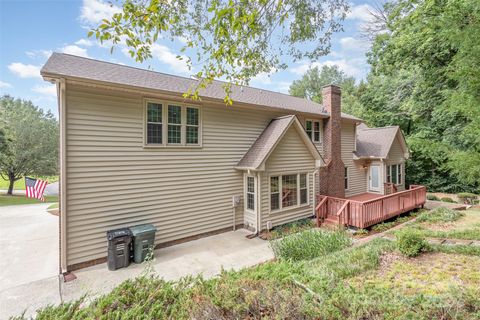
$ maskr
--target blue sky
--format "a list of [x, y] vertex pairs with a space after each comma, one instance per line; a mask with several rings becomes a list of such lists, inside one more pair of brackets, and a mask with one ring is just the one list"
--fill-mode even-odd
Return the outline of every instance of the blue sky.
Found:
[[[9, 94], [15, 97], [31, 100], [36, 105], [57, 114], [56, 95], [55, 87], [40, 78], [39, 70], [52, 52], [63, 52], [123, 64], [146, 68], [150, 67], [157, 71], [185, 76], [192, 74], [183, 63], [175, 58], [182, 43], [173, 43], [167, 40], [160, 40], [153, 50], [153, 59], [141, 65], [128, 56], [125, 51], [118, 47], [111, 55], [109, 46], [102, 46], [94, 40], [87, 38], [88, 27], [94, 25], [115, 11], [105, 0], [71, 0], [67, 1], [57, 0], [42, 1], [0, 0], [0, 94]], [[346, 73], [358, 79], [364, 78], [368, 71], [365, 54], [369, 45], [360, 38], [360, 28], [369, 18], [370, 3], [363, 1], [351, 2], [351, 10], [343, 24], [344, 31], [334, 35], [332, 42], [332, 52], [312, 65], [337, 65]], [[291, 82], [299, 78], [312, 64], [308, 60], [289, 64], [289, 68], [271, 75], [261, 74], [251, 81], [251, 86], [287, 93]]]

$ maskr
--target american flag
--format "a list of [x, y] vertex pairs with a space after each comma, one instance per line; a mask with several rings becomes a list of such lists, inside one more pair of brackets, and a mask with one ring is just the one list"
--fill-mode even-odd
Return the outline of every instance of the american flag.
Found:
[[46, 185], [47, 187], [48, 181], [45, 181], [38, 179], [27, 177], [25, 177], [26, 195], [27, 198], [34, 198], [42, 200], [40, 201], [45, 201], [43, 195]]

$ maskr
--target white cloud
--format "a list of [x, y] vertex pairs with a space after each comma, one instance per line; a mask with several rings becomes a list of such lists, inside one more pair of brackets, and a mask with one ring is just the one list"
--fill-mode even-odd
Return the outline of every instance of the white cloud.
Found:
[[38, 66], [16, 62], [9, 65], [8, 64], [8, 69], [13, 73], [18, 76], [22, 78], [40, 78], [40, 67]]
[[105, 2], [101, 0], [84, 0], [82, 5], [81, 10], [80, 20], [84, 23], [91, 25], [95, 25], [100, 23], [104, 19], [108, 19], [112, 17], [116, 13], [122, 11], [119, 7]]
[[272, 81], [269, 74], [265, 72], [261, 72], [263, 73], [260, 73], [256, 76], [251, 79], [251, 83], [259, 85], [268, 85], [272, 83]]
[[363, 50], [361, 51], [368, 49], [369, 43], [361, 39], [356, 39], [352, 37], [346, 37], [340, 39], [340, 44], [343, 49], [351, 51], [356, 50], [354, 51]]
[[57, 93], [56, 85], [52, 84], [53, 85], [37, 85], [32, 88], [32, 91], [39, 93], [43, 95], [54, 97], [56, 97]]
[[[182, 54], [183, 60], [179, 60], [174, 52], [171, 51], [171, 49], [163, 45], [158, 44], [154, 43], [151, 48], [151, 52], [153, 57], [158, 59], [161, 62], [170, 66], [171, 69], [177, 71], [177, 72], [186, 74], [190, 73], [186, 62], [187, 58], [184, 54], [183, 56]], [[130, 56], [127, 48], [127, 56]], [[126, 52], [122, 50], [122, 52]]]
[[11, 88], [12, 86], [12, 85], [6, 82], [0, 81], [0, 88]]
[[68, 45], [60, 49], [61, 52], [68, 54], [77, 55], [75, 56], [89, 57], [87, 51], [87, 49], [79, 47], [80, 46], [74, 45]]
[[49, 58], [50, 56], [53, 52], [50, 50], [34, 50], [30, 51], [27, 51], [26, 54], [28, 56], [31, 58], [35, 58], [39, 57], [44, 58]]
[[75, 45], [82, 46], [84, 46], [89, 47], [93, 45], [93, 42], [91, 40], [85, 39], [84, 40], [83, 38], [75, 42]]
[[346, 18], [348, 19], [355, 20], [360, 20], [364, 22], [369, 22], [372, 18], [372, 17], [370, 13], [374, 11], [372, 7], [370, 5], [366, 4], [363, 4], [359, 5], [354, 5], [350, 8], [349, 13], [348, 13]]
[[346, 74], [346, 75], [354, 77], [357, 79], [361, 79], [365, 76], [367, 68], [364, 59], [356, 58], [355, 59], [345, 60], [347, 59], [328, 60], [321, 62], [316, 62], [312, 63], [304, 62], [301, 63], [295, 67], [289, 69], [289, 71], [295, 74], [299, 75], [303, 75], [308, 69], [316, 67], [320, 68], [324, 66], [336, 66]]

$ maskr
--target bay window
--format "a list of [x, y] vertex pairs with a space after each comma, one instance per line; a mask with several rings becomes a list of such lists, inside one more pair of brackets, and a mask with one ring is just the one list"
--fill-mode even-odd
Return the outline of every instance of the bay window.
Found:
[[292, 174], [273, 176], [270, 177], [270, 207], [271, 211], [279, 210], [300, 205], [308, 204], [308, 175], [304, 172], [299, 174]]

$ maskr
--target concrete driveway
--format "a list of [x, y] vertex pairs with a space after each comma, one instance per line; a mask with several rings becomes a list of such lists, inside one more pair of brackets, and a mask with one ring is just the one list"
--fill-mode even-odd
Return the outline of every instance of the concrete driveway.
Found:
[[[201, 274], [207, 278], [220, 274], [222, 268], [228, 270], [232, 269], [237, 270], [255, 265], [274, 258], [268, 242], [257, 238], [247, 240], [246, 236], [251, 233], [241, 228], [240, 230], [228, 232], [161, 249], [155, 251], [155, 258], [151, 265], [152, 272], [167, 280], [176, 280], [184, 276]], [[108, 271], [106, 263], [75, 271], [77, 279], [70, 282], [65, 283], [58, 277], [50, 277], [6, 289], [0, 293], [0, 319], [6, 319], [10, 316], [18, 315], [25, 311], [26, 316], [34, 315], [36, 310], [49, 304], [58, 304], [62, 301], [72, 301], [86, 294], [89, 299], [108, 292], [124, 280], [134, 278], [146, 270], [145, 264], [132, 264], [128, 267], [114, 271]]]
[[[21, 205], [0, 207], [0, 305], [0, 318], [3, 318], [4, 299], [7, 298], [7, 292], [36, 282], [46, 278], [56, 277], [58, 273], [58, 254], [59, 250], [58, 227], [58, 217], [47, 213], [46, 209], [50, 204], [36, 204], [32, 205]], [[36, 293], [26, 290], [27, 295], [31, 293], [33, 298]]]

